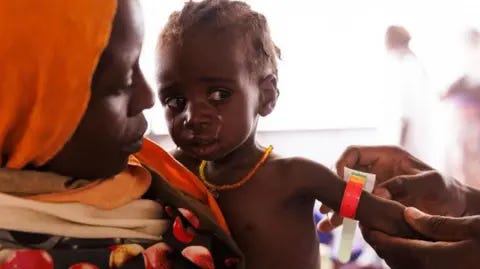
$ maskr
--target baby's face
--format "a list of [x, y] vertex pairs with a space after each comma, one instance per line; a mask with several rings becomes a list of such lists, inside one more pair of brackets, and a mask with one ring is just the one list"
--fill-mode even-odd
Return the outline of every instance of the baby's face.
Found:
[[190, 32], [188, 36], [178, 45], [174, 43], [163, 44], [158, 55], [159, 59], [157, 77], [159, 85], [159, 97], [165, 109], [165, 115], [170, 134], [176, 144], [186, 153], [198, 159], [209, 160], [216, 160], [224, 157], [243, 144], [255, 131], [258, 117], [259, 97], [259, 82], [254, 79], [247, 68], [247, 55], [245, 47], [234, 34], [209, 30], [204, 27]]

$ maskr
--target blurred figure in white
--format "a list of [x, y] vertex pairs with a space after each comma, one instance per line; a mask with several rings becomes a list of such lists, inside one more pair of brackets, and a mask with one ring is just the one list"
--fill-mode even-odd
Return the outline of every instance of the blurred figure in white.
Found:
[[447, 173], [457, 178], [467, 184], [480, 189], [480, 33], [477, 29], [472, 29], [467, 33], [465, 70], [463, 75], [451, 85], [443, 98], [451, 114], [450, 120], [448, 123], [451, 136], [449, 140], [446, 157], [446, 164]]
[[394, 144], [402, 146], [415, 156], [433, 163], [437, 163], [432, 155], [431, 124], [432, 126], [431, 118], [433, 102], [433, 96], [429, 89], [427, 75], [422, 65], [410, 47], [410, 43], [411, 37], [408, 31], [402, 26], [393, 25], [388, 27], [385, 37], [385, 44], [387, 53], [384, 78], [385, 84], [380, 96], [380, 108], [379, 115], [381, 119], [378, 129], [379, 138], [378, 143], [385, 144]]

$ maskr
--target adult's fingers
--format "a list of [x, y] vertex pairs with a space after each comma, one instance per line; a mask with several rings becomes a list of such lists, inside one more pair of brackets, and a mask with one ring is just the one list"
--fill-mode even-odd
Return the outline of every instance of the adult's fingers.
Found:
[[340, 176], [343, 176], [344, 167], [347, 167], [367, 172], [373, 173], [377, 175], [377, 180], [383, 181], [393, 176], [393, 171], [399, 169], [401, 160], [410, 157], [409, 153], [396, 146], [349, 146], [338, 160], [336, 165], [337, 171]]
[[415, 240], [411, 240], [397, 237], [393, 237], [378, 231], [373, 231], [362, 227], [363, 238], [373, 247], [379, 256], [383, 258], [392, 269], [401, 268], [418, 268], [421, 262], [420, 258], [413, 253], [412, 249], [415, 249], [418, 245], [423, 243]]
[[432, 188], [437, 187], [444, 187], [438, 184], [444, 184], [442, 176], [435, 171], [428, 171], [426, 172], [422, 172], [412, 175], [404, 175], [395, 177], [377, 185], [374, 190], [375, 194], [385, 198], [396, 200], [408, 205], [415, 206], [407, 203], [424, 197], [428, 194], [432, 192]]
[[341, 177], [345, 176], [344, 175], [344, 167], [354, 168], [358, 163], [360, 158], [360, 151], [359, 147], [355, 146], [349, 146], [342, 154], [338, 160], [336, 164], [336, 166], [337, 174]]
[[477, 250], [478, 246], [473, 240], [466, 240], [454, 242], [433, 242], [418, 240], [395, 237], [390, 236], [381, 232], [362, 229], [363, 233], [366, 240], [389, 265], [392, 269], [403, 268], [439, 269], [450, 268], [454, 268], [461, 263], [463, 257], [472, 256], [472, 249]]
[[380, 159], [386, 156], [390, 155], [394, 152], [399, 151], [403, 151], [399, 148], [394, 146], [349, 146], [344, 152], [338, 160], [336, 164], [337, 173], [341, 176], [343, 176], [344, 168], [345, 167], [356, 169], [362, 168], [362, 167], [367, 169], [376, 163]]
[[476, 237], [480, 232], [480, 217], [476, 216], [470, 217], [455, 218], [430, 215], [420, 211], [414, 207], [405, 208], [404, 215], [405, 219], [410, 226], [418, 232], [427, 237], [435, 240], [450, 241], [455, 241], [472, 239], [476, 239]]
[[380, 183], [395, 176], [407, 174], [415, 174], [422, 171], [431, 170], [433, 169], [401, 148], [396, 146], [351, 146], [346, 149], [337, 162], [336, 167], [337, 171], [340, 176], [343, 176], [344, 167], [347, 167], [367, 172], [373, 173], [377, 175], [377, 182]]
[[377, 185], [374, 190], [374, 194], [387, 199], [391, 199], [402, 202], [405, 197], [409, 195], [415, 195], [417, 189], [421, 183], [416, 180], [419, 176], [398, 176]]
[[402, 160], [400, 164], [401, 170], [405, 175], [415, 175], [422, 172], [426, 170], [433, 170], [430, 167], [415, 159], [409, 158], [410, 159]]

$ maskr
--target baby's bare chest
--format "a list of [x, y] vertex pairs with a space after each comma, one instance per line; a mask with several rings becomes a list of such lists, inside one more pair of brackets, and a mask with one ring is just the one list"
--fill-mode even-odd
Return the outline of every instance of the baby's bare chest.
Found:
[[263, 186], [253, 184], [250, 186], [244, 186], [245, 188], [227, 192], [221, 193], [218, 202], [233, 233], [239, 235], [243, 238], [251, 238], [253, 240], [265, 237], [274, 237], [286, 232], [290, 234], [305, 234], [305, 230], [313, 230], [313, 211], [314, 201], [303, 197], [293, 192], [289, 192], [280, 188], [260, 188]]
[[234, 237], [249, 261], [249, 268], [318, 268], [310, 265], [315, 265], [318, 258], [318, 244], [313, 219], [313, 203], [309, 203], [288, 197], [273, 194], [257, 196], [256, 194], [249, 195], [241, 193], [237, 195], [224, 196], [219, 202]]

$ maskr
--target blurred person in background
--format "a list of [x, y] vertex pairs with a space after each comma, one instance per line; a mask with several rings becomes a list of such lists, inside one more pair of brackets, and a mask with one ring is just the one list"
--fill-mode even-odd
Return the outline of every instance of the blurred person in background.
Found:
[[447, 108], [449, 108], [449, 130], [450, 136], [447, 142], [446, 164], [446, 172], [465, 183], [474, 187], [480, 187], [480, 182], [477, 177], [480, 172], [480, 84], [480, 32], [475, 29], [468, 30], [466, 41], [466, 61], [464, 74], [451, 85], [443, 97]]
[[379, 137], [379, 142], [389, 144], [399, 145], [403, 147], [413, 155], [432, 163], [431, 145], [431, 116], [433, 96], [429, 91], [428, 80], [427, 75], [420, 61], [410, 47], [411, 35], [403, 26], [392, 25], [387, 28], [385, 36], [385, 44], [387, 52], [387, 60], [384, 71], [384, 75], [385, 83], [380, 102], [382, 118], [378, 129]]

